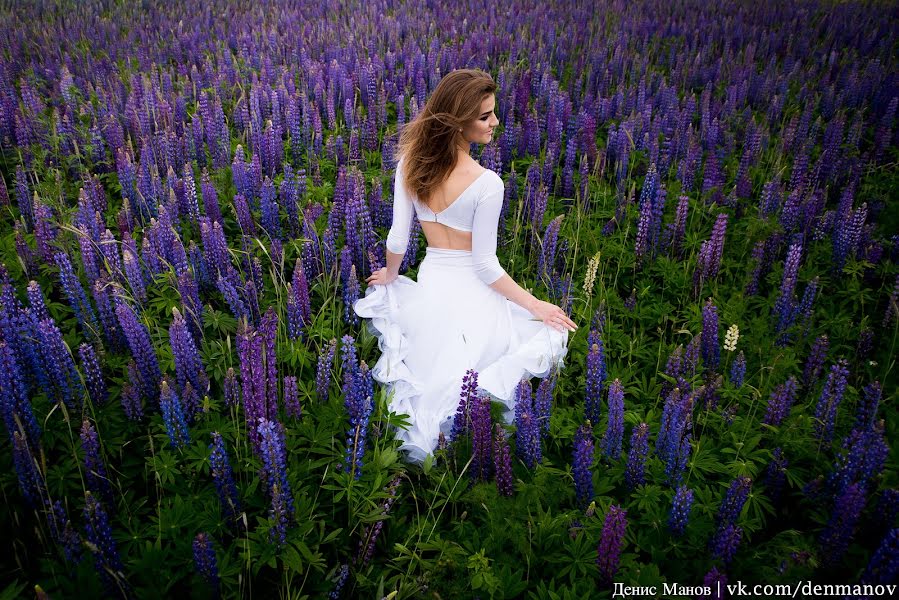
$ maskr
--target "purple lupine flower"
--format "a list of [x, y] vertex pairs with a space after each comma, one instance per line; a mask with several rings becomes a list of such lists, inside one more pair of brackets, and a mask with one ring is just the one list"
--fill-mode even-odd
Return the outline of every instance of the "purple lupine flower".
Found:
[[471, 409], [474, 401], [477, 396], [477, 386], [478, 374], [476, 370], [468, 369], [463, 377], [460, 394], [460, 398], [455, 415], [449, 438], [449, 442], [454, 442], [470, 431]]
[[688, 213], [689, 197], [685, 195], [681, 195], [678, 199], [669, 248], [672, 256], [680, 256], [682, 252], [682, 246], [684, 238]]
[[703, 582], [703, 588], [710, 590], [710, 594], [698, 596], [696, 600], [724, 600], [727, 587], [727, 578], [725, 573], [719, 571], [717, 567], [713, 567], [704, 577]]
[[84, 373], [89, 395], [94, 402], [98, 405], [102, 405], [106, 403], [108, 399], [108, 394], [99, 361], [93, 346], [83, 342], [79, 347], [79, 355]]
[[594, 428], [598, 423], [601, 415], [602, 392], [606, 375], [606, 369], [604, 347], [601, 339], [597, 335], [596, 342], [592, 344], [588, 352], [586, 362], [585, 420], [589, 421]]
[[717, 369], [720, 361], [720, 347], [718, 333], [718, 317], [717, 308], [712, 302], [711, 298], [709, 298], [703, 308], [702, 311], [703, 322], [701, 344], [703, 362], [707, 368], [713, 370]]
[[216, 558], [215, 550], [211, 536], [208, 533], [202, 532], [197, 534], [193, 541], [193, 551], [195, 567], [197, 571], [212, 589], [212, 596], [217, 599], [220, 594], [220, 583]]
[[810, 388], [819, 378], [823, 370], [829, 344], [829, 339], [827, 335], [823, 334], [814, 341], [803, 369], [802, 381], [806, 388]]
[[259, 332], [264, 340], [264, 354], [263, 358], [265, 366], [265, 416], [271, 420], [276, 419], [278, 410], [278, 382], [276, 340], [278, 326], [277, 319], [277, 313], [272, 305], [266, 312], [260, 323]]
[[[35, 448], [39, 440], [41, 430], [33, 412], [31, 403], [29, 399], [23, 372], [16, 360], [13, 347], [2, 340], [3, 334], [0, 330], [0, 381], [5, 382], [0, 389], [0, 416], [3, 420], [11, 441], [15, 432], [20, 431], [26, 435], [27, 442]], [[17, 421], [21, 424], [23, 430], [20, 430]]]
[[835, 426], [835, 421], [838, 407], [842, 400], [847, 383], [847, 379], [849, 374], [848, 363], [845, 359], [839, 359], [831, 368], [831, 369], [816, 406], [815, 417], [815, 434], [818, 439], [828, 443], [832, 440]]
[[146, 399], [155, 397], [161, 377], [158, 361], [146, 326], [138, 320], [137, 316], [129, 304], [117, 297], [115, 311], [121, 328], [125, 336], [141, 375], [142, 387], [142, 393]]
[[777, 320], [775, 331], [780, 334], [791, 326], [795, 317], [795, 291], [799, 266], [802, 253], [802, 245], [797, 243], [790, 245], [784, 267], [780, 292], [774, 306], [774, 315]]
[[181, 404], [180, 398], [165, 379], [160, 385], [160, 406], [164, 423], [172, 448], [180, 449], [189, 444], [191, 440], [187, 423]]
[[335, 356], [337, 343], [336, 338], [332, 338], [327, 347], [323, 349], [318, 358], [316, 376], [316, 392], [320, 401], [327, 402], [329, 398], [328, 391], [329, 387], [330, 375]]
[[[894, 320], [899, 319], [899, 275], [897, 275], [892, 292], [887, 302], [887, 305], [882, 323], [883, 327], [885, 328]], [[895, 252], [899, 251], [899, 240], [894, 240], [893, 251]], [[892, 262], [898, 262], [895, 258]]]
[[822, 552], [822, 565], [833, 566], [839, 563], [846, 551], [855, 533], [856, 526], [866, 501], [866, 489], [864, 484], [859, 481], [850, 485], [836, 497], [830, 519], [821, 534], [820, 541]]
[[240, 377], [242, 398], [245, 418], [248, 425], [248, 434], [254, 453], [259, 454], [260, 450], [260, 440], [257, 425], [260, 418], [268, 416], [267, 406], [266, 385], [264, 338], [249, 324], [242, 322], [238, 325], [237, 338], [237, 350], [240, 363]]
[[276, 239], [281, 237], [281, 231], [279, 213], [279, 207], [277, 202], [276, 191], [273, 182], [266, 176], [262, 185], [260, 194], [261, 222], [262, 229], [272, 238]]
[[345, 246], [341, 254], [341, 277], [344, 308], [344, 322], [350, 324], [355, 325], [359, 325], [359, 319], [352, 307], [360, 297], [360, 286], [357, 278], [357, 274], [355, 265], [351, 263], [351, 254], [349, 246]]
[[687, 346], [684, 353], [684, 358], [683, 375], [691, 376], [695, 374], [699, 363], [702, 349], [702, 333], [693, 336]]
[[505, 431], [500, 423], [496, 423], [495, 428], [493, 452], [497, 489], [499, 494], [507, 497], [513, 495], [513, 479], [510, 448], [506, 436]]
[[229, 278], [227, 278], [220, 274], [217, 280], [217, 286], [227, 303], [232, 313], [238, 320], [243, 319], [249, 320], [251, 317], [250, 312], [243, 301], [239, 292], [233, 281]]
[[82, 552], [82, 547], [83, 543], [80, 536], [77, 532], [63, 505], [59, 500], [53, 502], [52, 510], [46, 512], [52, 538], [63, 547], [64, 556], [66, 560], [74, 564], [79, 564], [83, 557]]
[[169, 329], [169, 338], [177, 375], [178, 387], [183, 390], [188, 383], [192, 386], [195, 391], [200, 394], [205, 394], [209, 388], [209, 379], [206, 373], [193, 337], [184, 319], [177, 308], [172, 308], [173, 319]]
[[98, 494], [106, 505], [113, 507], [114, 503], [112, 488], [103, 460], [100, 454], [100, 444], [98, 434], [88, 419], [84, 418], [80, 433], [81, 445], [84, 456], [85, 475], [88, 489]]
[[33, 451], [25, 437], [18, 431], [14, 431], [12, 437], [13, 445], [13, 462], [19, 484], [26, 502], [31, 507], [36, 508], [44, 504], [45, 491], [46, 487]]
[[659, 434], [656, 444], [656, 451], [665, 464], [666, 480], [671, 484], [678, 483], [682, 476], [691, 449], [690, 444], [691, 435], [692, 411], [695, 399], [694, 395], [683, 395], [679, 388], [674, 388], [669, 395], [664, 405]]
[[368, 420], [372, 409], [372, 397], [369, 392], [371, 375], [364, 363], [357, 364], [355, 342], [352, 336], [346, 334], [342, 339], [342, 371], [344, 379], [343, 392], [345, 399], [344, 403], [348, 414], [350, 427], [347, 434], [347, 453], [345, 463], [345, 471], [353, 474], [355, 479], [359, 479], [361, 474]]
[[[356, 562], [363, 568], [368, 565], [373, 556], [376, 542], [383, 527], [384, 519], [380, 519], [371, 523], [364, 528], [359, 544], [357, 553]], [[397, 492], [401, 479], [401, 475], [396, 475], [388, 484], [384, 489], [388, 496], [380, 504], [380, 515], [386, 518], [389, 512], [396, 500]]]
[[224, 441], [219, 432], [212, 432], [212, 442], [209, 447], [210, 451], [210, 470], [226, 519], [233, 520], [241, 511], [238, 494]]
[[554, 369], [549, 375], [541, 380], [537, 390], [534, 402], [534, 407], [535, 415], [538, 421], [541, 434], [544, 439], [549, 435], [550, 418], [552, 403], [552, 395], [556, 380], [556, 375]]
[[95, 567], [108, 591], [122, 592], [129, 587], [124, 578], [123, 566], [106, 512], [90, 491], [85, 491], [85, 497], [84, 518], [86, 522], [85, 527], [88, 541], [95, 558]]
[[619, 505], [611, 505], [606, 515], [603, 528], [598, 546], [596, 563], [599, 567], [600, 577], [605, 584], [610, 584], [618, 570], [620, 555], [623, 546], [625, 533], [627, 527], [626, 510]]
[[854, 429], [844, 440], [830, 479], [839, 494], [851, 483], [857, 481], [865, 483], [875, 478], [881, 474], [885, 466], [890, 449], [884, 436], [884, 422], [880, 421], [867, 428], [861, 429]]
[[870, 559], [865, 571], [860, 580], [860, 584], [888, 584], [895, 581], [899, 571], [899, 528], [890, 528], [881, 543]]
[[138, 377], [137, 381], [129, 379], [123, 386], [120, 400], [124, 413], [129, 420], [136, 421], [140, 421], [143, 417], [143, 410], [141, 400], [141, 384], [139, 380], [139, 374], [135, 363], [132, 360], [128, 368], [129, 373], [133, 373]]
[[741, 350], [732, 364], [730, 372], [730, 382], [737, 388], [742, 387], [744, 381], [746, 370], [746, 363], [743, 351]]
[[76, 399], [81, 400], [83, 389], [72, 357], [62, 337], [61, 332], [51, 317], [40, 322], [37, 332], [44, 366], [47, 372], [51, 389], [47, 395], [56, 402], [64, 402], [68, 408], [74, 408]]
[[516, 426], [516, 452], [530, 470], [538, 463], [542, 462], [542, 454], [540, 430], [534, 411], [531, 385], [529, 379], [522, 379], [519, 383], [516, 390], [515, 418]]
[[233, 367], [229, 367], [226, 372], [223, 384], [225, 402], [226, 406], [231, 407], [237, 406], [239, 404], [241, 396], [241, 391], [240, 384], [237, 378]]
[[734, 557], [742, 539], [742, 528], [732, 523], [729, 523], [718, 528], [710, 541], [710, 549], [713, 558], [721, 559], [725, 565], [729, 564]]
[[604, 455], [613, 460], [618, 460], [621, 454], [624, 431], [624, 393], [619, 379], [615, 379], [609, 387], [608, 396], [608, 404], [609, 408], [607, 429], [601, 443], [601, 448]]
[[472, 447], [472, 467], [470, 473], [472, 481], [488, 481], [493, 474], [492, 439], [492, 426], [490, 414], [491, 397], [476, 395], [469, 401], [469, 408], [471, 419]]
[[575, 436], [572, 468], [575, 486], [577, 503], [582, 510], [593, 500], [594, 493], [592, 467], [594, 455], [593, 427], [586, 423], [580, 426], [576, 432]]
[[744, 476], [733, 480], [730, 485], [728, 490], [723, 499], [716, 516], [716, 521], [719, 528], [726, 524], [732, 524], [736, 522], [750, 493], [752, 481], [749, 477]]
[[347, 564], [343, 564], [338, 571], [335, 587], [328, 595], [329, 600], [339, 600], [340, 596], [348, 578], [349, 572], [349, 568]]
[[634, 427], [630, 441], [631, 450], [629, 454], [625, 473], [626, 479], [627, 487], [632, 490], [645, 483], [645, 465], [649, 450], [648, 440], [649, 434], [649, 426], [645, 423], [641, 423]]
[[83, 287], [75, 273], [68, 255], [64, 252], [57, 252], [54, 256], [54, 262], [58, 266], [61, 286], [80, 326], [86, 335], [93, 335], [99, 330], [95, 315]]
[[786, 470], [788, 465], [788, 461], [784, 456], [781, 448], [777, 447], [772, 452], [772, 458], [766, 468], [763, 482], [768, 493], [770, 499], [773, 504], [778, 505], [782, 493], [786, 478]]
[[862, 397], [858, 404], [856, 416], [856, 427], [859, 428], [872, 426], [876, 419], [878, 410], [882, 395], [882, 388], [879, 382], [875, 380], [863, 388], [862, 393]]
[[294, 376], [283, 376], [283, 386], [284, 402], [287, 415], [298, 420], [302, 415], [302, 407], [300, 403], [297, 378]]
[[263, 462], [263, 479], [271, 504], [269, 515], [272, 525], [270, 532], [270, 542], [282, 547], [285, 543], [288, 525], [293, 521], [294, 505], [291, 489], [288, 479], [286, 465], [286, 455], [283, 426], [277, 421], [272, 421], [263, 417], [259, 419], [258, 431]]
[[681, 485], [677, 489], [673, 498], [668, 521], [668, 527], [674, 536], [681, 536], [685, 533], [689, 520], [690, 513], [694, 497], [694, 492], [685, 486], [687, 485]]

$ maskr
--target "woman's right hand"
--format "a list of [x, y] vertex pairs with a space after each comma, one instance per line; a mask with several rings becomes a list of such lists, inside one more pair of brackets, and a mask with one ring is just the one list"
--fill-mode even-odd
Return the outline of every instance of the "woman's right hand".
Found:
[[387, 285], [396, 279], [397, 275], [390, 276], [386, 267], [382, 267], [370, 275], [366, 280], [368, 285]]
[[540, 300], [536, 300], [530, 311], [537, 319], [542, 321], [545, 325], [553, 327], [560, 331], [576, 331], [577, 326], [567, 315], [561, 308], [551, 303]]

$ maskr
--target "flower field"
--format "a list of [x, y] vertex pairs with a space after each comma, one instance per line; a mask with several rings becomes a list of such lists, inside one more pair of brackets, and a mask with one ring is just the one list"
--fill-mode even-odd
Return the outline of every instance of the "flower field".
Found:
[[[512, 598], [557, 599], [608, 598], [625, 587], [659, 597], [719, 598], [735, 583], [845, 585], [839, 596], [872, 597], [899, 578], [899, 500], [896, 348], [899, 331], [899, 8], [890, 2], [692, 0], [460, 2], [207, 2], [37, 0], [0, 8], [0, 408], [4, 428], [0, 448], [0, 598]], [[497, 81], [495, 141], [471, 147], [472, 156], [506, 182], [497, 256], [507, 273], [538, 297], [564, 307], [576, 324], [561, 371], [519, 384], [513, 425], [478, 391], [476, 371], [459, 381], [459, 408], [450, 434], [422, 467], [405, 463], [393, 430], [406, 424], [370, 371], [380, 355], [377, 339], [351, 309], [370, 273], [384, 265], [399, 128], [414, 118], [442, 76], [456, 68], [481, 68]], [[427, 243], [416, 219], [401, 272], [414, 278]]]

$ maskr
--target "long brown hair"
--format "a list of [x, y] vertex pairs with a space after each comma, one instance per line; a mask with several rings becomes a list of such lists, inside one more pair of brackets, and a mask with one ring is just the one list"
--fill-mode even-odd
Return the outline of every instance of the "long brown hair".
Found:
[[416, 117], [402, 128], [397, 147], [397, 157], [403, 160], [403, 182], [407, 190], [421, 202], [427, 204], [437, 186], [447, 179], [456, 163], [456, 149], [462, 140], [460, 129], [479, 116], [481, 102], [488, 96], [496, 93], [498, 86], [489, 74], [479, 69], [456, 69], [443, 77]]

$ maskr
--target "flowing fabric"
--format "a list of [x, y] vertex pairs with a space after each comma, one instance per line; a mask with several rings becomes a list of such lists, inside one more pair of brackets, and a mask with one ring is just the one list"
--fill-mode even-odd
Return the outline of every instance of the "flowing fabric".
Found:
[[402, 275], [387, 285], [370, 286], [354, 306], [355, 313], [365, 319], [369, 331], [377, 337], [381, 355], [371, 371], [373, 378], [386, 386], [390, 411], [410, 416], [411, 428], [396, 430], [409, 462], [420, 462], [436, 448], [440, 431], [448, 436], [458, 407], [463, 376], [468, 368], [478, 371], [478, 393], [485, 393], [506, 406], [505, 420], [510, 424], [514, 413], [516, 388], [521, 378], [547, 377], [553, 367], [562, 368], [567, 348], [568, 331], [559, 331], [535, 319], [527, 310], [508, 300], [478, 278], [471, 251], [429, 247], [419, 269], [417, 282]]

